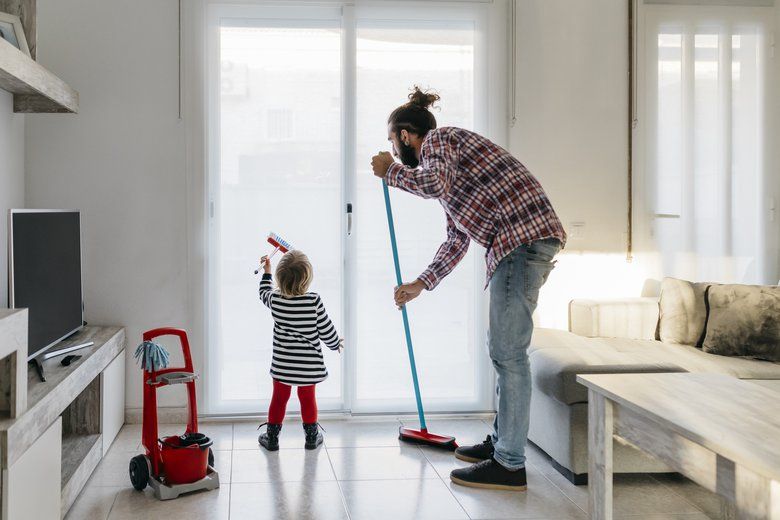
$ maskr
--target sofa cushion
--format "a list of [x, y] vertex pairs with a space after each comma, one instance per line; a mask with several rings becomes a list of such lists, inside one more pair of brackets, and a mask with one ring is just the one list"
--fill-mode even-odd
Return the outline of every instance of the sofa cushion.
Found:
[[593, 344], [593, 339], [584, 337], [564, 330], [536, 327], [535, 326], [529, 348], [529, 354], [539, 350], [550, 349], [559, 349], [586, 348]]
[[697, 283], [671, 278], [666, 278], [662, 281], [659, 305], [659, 339], [666, 343], [693, 345], [699, 345], [704, 334], [707, 312], [705, 298], [706, 288], [712, 284], [706, 283]]
[[659, 315], [658, 298], [645, 297], [602, 300], [576, 299], [572, 300], [569, 305], [569, 331], [578, 335], [588, 337], [613, 337], [643, 339], [655, 339]]
[[714, 373], [720, 373], [743, 379], [755, 379], [780, 380], [780, 363], [775, 363], [747, 358], [731, 357], [717, 355], [706, 353], [702, 349], [691, 346], [659, 343], [655, 351], [660, 358], [672, 360], [679, 366], [689, 372]]
[[[671, 361], [667, 361], [655, 355], [652, 349], [646, 344], [658, 344], [652, 341], [600, 338], [583, 338], [567, 332], [548, 329], [537, 329], [532, 340], [533, 347], [530, 357], [533, 382], [537, 389], [565, 404], [587, 402], [587, 388], [576, 382], [576, 374], [612, 373], [675, 372], [684, 372], [685, 370]], [[622, 352], [613, 347], [615, 343], [623, 345], [635, 343], [638, 349], [628, 352]]]
[[702, 346], [705, 352], [727, 356], [746, 356], [775, 362], [780, 361], [780, 286], [719, 285], [710, 287], [707, 293], [707, 302], [709, 310], [706, 329], [706, 336]]
[[621, 338], [586, 338], [561, 330], [538, 328], [534, 331], [530, 349], [531, 370], [535, 391], [540, 391], [565, 404], [587, 402], [587, 389], [576, 381], [576, 374], [603, 373], [683, 372], [721, 373], [744, 379], [780, 380], [780, 364], [752, 359], [720, 356], [707, 353], [694, 346], [664, 343], [650, 340], [633, 340]]

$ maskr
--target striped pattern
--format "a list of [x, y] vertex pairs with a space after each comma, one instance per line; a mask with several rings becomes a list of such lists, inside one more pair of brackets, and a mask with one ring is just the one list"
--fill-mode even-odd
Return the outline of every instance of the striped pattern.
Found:
[[338, 350], [339, 342], [337, 331], [328, 316], [318, 293], [309, 293], [291, 298], [285, 298], [273, 289], [272, 274], [264, 274], [259, 286], [259, 296], [263, 304], [270, 308], [274, 322], [272, 366], [270, 372], [273, 379], [292, 386], [316, 384], [326, 379], [328, 375], [324, 362], [320, 341], [332, 350]]
[[448, 275], [466, 254], [471, 239], [486, 248], [487, 284], [500, 261], [517, 247], [548, 238], [556, 238], [565, 243], [566, 233], [542, 187], [533, 175], [510, 153], [482, 136], [461, 128], [445, 127], [429, 131], [423, 140], [419, 168], [413, 169], [394, 162], [388, 169], [386, 179], [387, 184], [422, 197], [437, 199], [444, 208], [447, 218], [447, 237], [429, 266], [419, 277], [430, 291], [444, 278]]

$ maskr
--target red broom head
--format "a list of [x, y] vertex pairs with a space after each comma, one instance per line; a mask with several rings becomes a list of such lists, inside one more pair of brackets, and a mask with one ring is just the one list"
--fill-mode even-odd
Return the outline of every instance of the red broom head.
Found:
[[455, 437], [442, 435], [431, 433], [426, 430], [401, 427], [399, 429], [399, 440], [414, 444], [426, 445], [450, 451], [454, 451], [458, 446], [456, 442]]
[[278, 235], [272, 232], [269, 235], [267, 239], [268, 243], [272, 245], [274, 248], [278, 248], [282, 253], [286, 253], [294, 247], [290, 243], [283, 239]]

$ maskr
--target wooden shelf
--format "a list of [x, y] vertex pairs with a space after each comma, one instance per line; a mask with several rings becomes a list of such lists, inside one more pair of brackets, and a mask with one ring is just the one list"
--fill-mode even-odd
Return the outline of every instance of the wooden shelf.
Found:
[[[62, 489], [66, 488], [77, 471], [84, 463], [88, 463], [90, 467], [87, 476], [89, 476], [94, 468], [101, 459], [102, 441], [101, 434], [63, 434], [62, 445], [62, 464], [61, 469]], [[88, 456], [99, 443], [96, 452], [96, 462]]]
[[79, 101], [78, 92], [73, 89], [62, 80], [29, 57], [4, 40], [0, 39], [0, 88], [10, 92], [14, 94], [14, 111], [18, 113], [77, 113]]
[[63, 433], [62, 443], [61, 476], [61, 516], [64, 518], [86, 483], [102, 459], [103, 438], [102, 434], [85, 434], [81, 435], [75, 434], [68, 435]]
[[0, 309], [0, 421], [13, 419], [24, 413], [27, 407], [27, 391], [26, 384], [27, 330], [28, 314], [26, 309]]
[[88, 326], [60, 346], [92, 341], [96, 342], [94, 346], [85, 348], [75, 352], [83, 358], [65, 368], [60, 364], [61, 358], [54, 358], [43, 362], [47, 377], [47, 382], [40, 381], [34, 369], [27, 368], [27, 411], [16, 419], [0, 419], [0, 468], [5, 469], [12, 465], [93, 381], [125, 348], [125, 332], [123, 328]]
[[[22, 362], [26, 377], [19, 377], [25, 390], [26, 411], [12, 418], [7, 412], [0, 415], [0, 519], [5, 520], [20, 518], [61, 518], [65, 516], [111, 444], [124, 421], [125, 330], [119, 327], [88, 326], [56, 347], [62, 348], [91, 341], [95, 344], [75, 352], [82, 357], [67, 366], [60, 365], [61, 358], [56, 357], [42, 362], [47, 381], [40, 381], [35, 369]], [[0, 334], [0, 341], [22, 334], [24, 355], [21, 359], [26, 360], [26, 323], [9, 322], [16, 314], [0, 310]], [[26, 310], [17, 316], [26, 318]], [[0, 392], [10, 385], [0, 385]]]

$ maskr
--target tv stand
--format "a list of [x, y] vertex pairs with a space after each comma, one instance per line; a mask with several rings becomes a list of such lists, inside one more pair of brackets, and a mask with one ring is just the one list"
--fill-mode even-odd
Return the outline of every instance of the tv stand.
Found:
[[43, 364], [44, 361], [57, 357], [62, 356], [80, 349], [94, 346], [94, 341], [89, 341], [74, 345], [70, 345], [59, 349], [45, 352], [45, 353], [30, 360], [29, 363], [33, 365], [38, 375], [41, 382], [46, 382], [45, 374]]
[[125, 408], [125, 330], [120, 327], [88, 326], [60, 344], [62, 348], [52, 353], [55, 357], [91, 341], [95, 345], [79, 350], [82, 360], [63, 367], [57, 359], [44, 360], [42, 355], [36, 360], [45, 370], [47, 378], [42, 382], [27, 359], [27, 310], [0, 310], [0, 520], [11, 520], [32, 518], [51, 519], [63, 518], [111, 445], [124, 422]]

